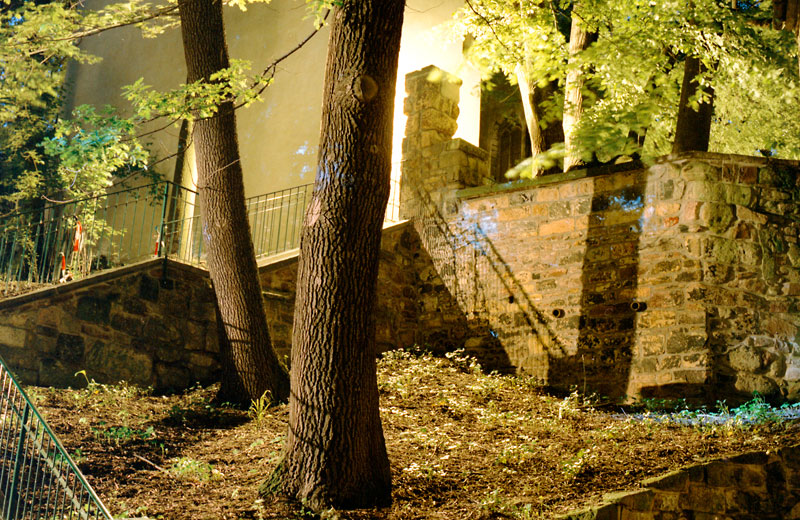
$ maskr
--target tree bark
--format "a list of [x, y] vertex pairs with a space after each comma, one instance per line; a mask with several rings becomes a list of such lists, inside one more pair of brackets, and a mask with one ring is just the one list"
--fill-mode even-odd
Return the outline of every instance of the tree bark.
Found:
[[687, 56], [684, 63], [685, 68], [682, 83], [676, 128], [673, 144], [672, 153], [678, 153], [686, 151], [708, 151], [710, 136], [710, 131], [713, 113], [713, 100], [714, 92], [712, 88], [708, 101], [699, 103], [697, 111], [689, 105], [689, 101], [697, 92], [700, 86], [696, 78], [707, 70], [698, 57]]
[[[194, 121], [193, 138], [197, 160], [198, 184], [203, 222], [203, 235], [208, 254], [208, 265], [218, 304], [218, 329], [223, 365], [223, 379], [218, 395], [220, 400], [246, 405], [269, 391], [273, 400], [286, 400], [289, 392], [288, 375], [278, 360], [271, 346], [244, 200], [243, 179], [238, 146], [233, 101], [221, 103], [215, 116]], [[229, 66], [220, 0], [178, 0], [188, 81], [207, 80], [215, 72]]]
[[565, 86], [564, 112], [562, 117], [565, 148], [565, 155], [563, 168], [565, 172], [584, 164], [580, 151], [575, 141], [575, 132], [584, 110], [583, 90], [585, 83], [585, 73], [578, 65], [578, 57], [581, 52], [587, 49], [594, 39], [593, 34], [585, 30], [580, 24], [580, 19], [573, 12], [570, 35], [568, 67]]
[[[551, 82], [544, 86], [539, 86], [523, 66], [517, 66], [516, 74], [522, 100], [523, 108], [531, 145], [531, 153], [533, 157], [548, 150], [555, 144], [563, 141], [562, 125], [557, 122], [553, 122], [542, 129], [542, 123], [544, 115], [541, 105], [545, 100], [553, 94], [554, 86]], [[543, 171], [532, 171], [534, 177], [544, 173]]]
[[379, 413], [379, 400], [377, 384], [374, 310], [381, 231], [390, 185], [393, 108], [404, 0], [345, 0], [335, 11], [328, 48], [317, 174], [313, 196], [306, 214], [302, 236], [292, 344], [292, 360], [289, 426], [285, 458], [262, 493], [276, 490], [274, 486], [316, 510], [384, 505], [391, 502], [391, 476]]

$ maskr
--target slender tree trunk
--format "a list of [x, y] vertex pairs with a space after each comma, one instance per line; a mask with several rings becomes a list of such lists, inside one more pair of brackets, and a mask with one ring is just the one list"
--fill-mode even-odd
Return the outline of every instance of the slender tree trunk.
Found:
[[[544, 116], [541, 106], [542, 102], [552, 95], [554, 87], [551, 83], [540, 87], [523, 66], [517, 66], [516, 74], [521, 96], [525, 118], [531, 144], [531, 153], [533, 157], [548, 150], [555, 144], [563, 141], [562, 125], [556, 122], [546, 125], [546, 129], [541, 127]], [[544, 173], [543, 171], [533, 171], [534, 177]]]
[[[198, 171], [198, 186], [204, 222], [202, 231], [208, 254], [209, 271], [216, 295], [218, 310], [218, 328], [223, 361], [223, 377], [218, 399], [245, 405], [269, 391], [273, 400], [286, 400], [289, 392], [288, 376], [278, 360], [271, 346], [245, 206], [243, 180], [237, 138], [233, 102], [224, 102], [214, 117], [195, 121], [193, 135]], [[229, 66], [222, 16], [221, 0], [179, 0], [182, 34], [189, 82], [208, 79], [212, 73]]]
[[289, 429], [284, 460], [263, 492], [271, 491], [279, 478], [283, 492], [318, 510], [330, 507], [343, 508], [388, 504], [391, 500], [391, 477], [380, 418], [377, 382], [374, 310], [382, 225], [390, 187], [393, 106], [404, 0], [346, 0], [335, 9], [328, 49], [317, 175], [312, 199], [306, 214], [301, 242], [293, 337]]
[[566, 76], [563, 121], [563, 127], [565, 148], [564, 167], [565, 172], [583, 164], [583, 160], [575, 139], [576, 129], [584, 110], [583, 90], [585, 83], [585, 73], [579, 65], [579, 56], [582, 51], [586, 50], [593, 40], [593, 34], [581, 27], [581, 22], [577, 15], [573, 13], [570, 33], [568, 71]]
[[708, 101], [700, 103], [697, 110], [690, 106], [689, 101], [697, 92], [700, 86], [696, 78], [706, 70], [700, 59], [693, 56], [687, 56], [684, 63], [685, 68], [681, 91], [675, 135], [673, 143], [672, 153], [678, 153], [686, 151], [708, 151], [710, 136], [710, 131], [713, 113], [713, 101], [714, 93], [712, 88]]

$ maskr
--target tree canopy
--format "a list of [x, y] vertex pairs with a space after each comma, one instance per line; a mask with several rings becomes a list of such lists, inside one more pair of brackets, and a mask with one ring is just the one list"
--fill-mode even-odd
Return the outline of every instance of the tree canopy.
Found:
[[[458, 35], [470, 35], [473, 41], [467, 56], [487, 74], [500, 71], [515, 81], [515, 72], [521, 65], [532, 76], [534, 85], [556, 82], [557, 90], [543, 102], [546, 118], [542, 125], [558, 124], [564, 111], [564, 84], [568, 72], [577, 67], [586, 77], [583, 93], [589, 100], [577, 128], [578, 145], [585, 160], [596, 154], [601, 161], [632, 154], [648, 157], [669, 153], [674, 136], [683, 67], [679, 66], [689, 57], [699, 58], [706, 71], [696, 79], [701, 87], [688, 102], [694, 108], [715, 92], [711, 147], [713, 151], [773, 155], [790, 158], [800, 157], [800, 137], [797, 114], [798, 98], [797, 44], [792, 34], [772, 27], [773, 12], [770, 2], [726, 2], [715, 0], [623, 0], [615, 3], [596, 0], [522, 0], [516, 3], [499, 0], [470, 0], [455, 16], [454, 27]], [[576, 59], [570, 61], [568, 49], [570, 21], [573, 16], [596, 35], [596, 41], [580, 52]], [[643, 146], [635, 138], [646, 134]]]

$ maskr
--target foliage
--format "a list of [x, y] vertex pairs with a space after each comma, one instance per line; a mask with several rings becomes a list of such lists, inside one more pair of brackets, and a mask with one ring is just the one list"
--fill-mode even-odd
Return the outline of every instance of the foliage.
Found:
[[170, 470], [174, 474], [180, 479], [192, 480], [200, 482], [211, 480], [215, 480], [223, 478], [222, 473], [210, 464], [206, 462], [186, 457], [181, 457], [174, 460]]
[[[64, 132], [56, 130], [63, 101], [63, 89], [68, 62], [95, 63], [99, 59], [81, 50], [78, 43], [81, 38], [115, 27], [138, 24], [146, 36], [156, 36], [175, 23], [168, 15], [175, 6], [157, 7], [140, 0], [131, 1], [110, 5], [98, 11], [87, 10], [68, 1], [56, 1], [47, 3], [19, 2], [5, 8], [0, 13], [0, 120], [0, 162], [4, 172], [0, 187], [0, 210], [20, 209], [42, 195], [74, 196], [79, 193], [89, 193], [106, 186], [117, 160], [114, 150], [107, 151], [111, 159], [101, 180], [97, 177], [95, 168], [90, 166], [83, 172], [75, 172], [74, 163], [60, 166], [58, 153], [51, 155], [38, 144], [47, 138], [59, 140]], [[110, 132], [105, 132], [104, 141], [78, 139], [76, 149], [89, 144], [89, 156], [96, 155], [97, 144], [109, 144]]]
[[[221, 103], [232, 100], [239, 108], [259, 100], [259, 95], [269, 84], [275, 71], [275, 63], [258, 74], [251, 74], [249, 62], [233, 59], [229, 68], [216, 73], [207, 81], [181, 85], [167, 92], [156, 91], [139, 80], [123, 89], [123, 95], [133, 106], [131, 113], [124, 116], [111, 107], [99, 109], [85, 105], [76, 108], [68, 119], [59, 117], [64, 100], [64, 83], [68, 62], [94, 64], [100, 59], [83, 51], [78, 44], [81, 39], [118, 27], [131, 25], [139, 27], [144, 37], [154, 37], [177, 25], [177, 5], [155, 6], [141, 0], [132, 0], [108, 5], [99, 10], [87, 9], [65, 0], [39, 5], [26, 1], [0, 12], [0, 148], [0, 165], [5, 173], [0, 184], [0, 211], [20, 209], [45, 196], [63, 200], [94, 193], [109, 186], [113, 179], [136, 174], [158, 177], [151, 167], [165, 158], [151, 158], [141, 137], [150, 133], [143, 130], [145, 124], [163, 129], [184, 120], [213, 117]], [[308, 0], [308, 10], [319, 26], [324, 20], [326, 11], [338, 2], [329, 0]], [[270, 0], [228, 0], [225, 4], [245, 10], [249, 2]]]
[[249, 410], [248, 408], [248, 417], [253, 421], [256, 428], [260, 428], [264, 420], [268, 415], [269, 406], [272, 401], [271, 393], [267, 390], [258, 399], [252, 400]]
[[[629, 0], [618, 2], [586, 0], [580, 2], [532, 0], [511, 3], [498, 0], [471, 0], [457, 12], [452, 27], [455, 34], [473, 38], [468, 57], [488, 75], [501, 70], [513, 81], [517, 67], [525, 67], [540, 85], [555, 79], [563, 87], [568, 69], [579, 68], [587, 79], [583, 94], [589, 102], [577, 129], [577, 140], [586, 160], [596, 153], [600, 161], [637, 154], [647, 157], [669, 153], [675, 124], [684, 56], [698, 56], [711, 72], [697, 79], [703, 87], [689, 104], [695, 107], [714, 90], [715, 115], [711, 147], [717, 151], [754, 154], [760, 151], [793, 158], [800, 156], [800, 135], [798, 131], [797, 45], [791, 34], [771, 29], [771, 5], [763, 2], [731, 9], [730, 4], [709, 0], [671, 0], [660, 2]], [[598, 39], [567, 65], [569, 25], [574, 14]], [[547, 124], [558, 124], [564, 92], [557, 91], [549, 103]], [[634, 134], [641, 136], [647, 136], [643, 150], [633, 139]], [[531, 165], [522, 165], [515, 174], [525, 175]], [[558, 160], [559, 156], [551, 153], [540, 161]]]

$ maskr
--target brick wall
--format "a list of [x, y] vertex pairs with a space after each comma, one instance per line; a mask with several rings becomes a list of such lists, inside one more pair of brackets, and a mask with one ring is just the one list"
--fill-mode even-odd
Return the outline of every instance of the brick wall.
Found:
[[494, 341], [481, 341], [480, 348], [503, 350], [513, 370], [534, 375], [553, 387], [568, 390], [572, 387], [613, 397], [687, 397], [710, 402], [718, 398], [747, 399], [754, 390], [777, 399], [800, 399], [800, 348], [798, 342], [800, 282], [800, 189], [797, 162], [694, 152], [668, 158], [646, 169], [631, 163], [493, 186], [480, 175], [486, 167], [469, 164], [469, 159], [452, 160], [447, 152], [464, 148], [447, 133], [454, 127], [443, 112], [427, 119], [419, 116], [447, 103], [434, 100], [436, 92], [449, 104], [454, 100], [451, 89], [438, 86], [442, 76], [426, 70], [407, 76], [409, 126], [406, 131], [403, 210], [413, 223], [440, 276], [469, 321], [483, 321]]
[[757, 518], [762, 519], [800, 519], [800, 447], [791, 447], [768, 454], [762, 453], [749, 453], [680, 470], [642, 482], [642, 489], [605, 495], [603, 504], [565, 515], [559, 516], [559, 520], [615, 520], [619, 519], [656, 520], [677, 520], [683, 518], [741, 520]]

